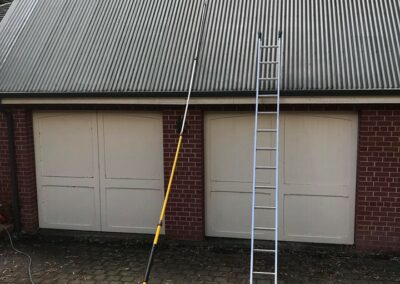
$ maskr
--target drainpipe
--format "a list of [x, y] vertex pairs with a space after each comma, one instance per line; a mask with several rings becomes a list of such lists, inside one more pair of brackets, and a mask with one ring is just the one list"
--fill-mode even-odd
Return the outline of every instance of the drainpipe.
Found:
[[19, 233], [21, 230], [20, 207], [19, 197], [18, 192], [17, 167], [16, 162], [15, 141], [14, 136], [14, 126], [12, 114], [11, 112], [6, 110], [1, 107], [1, 100], [0, 102], [0, 113], [4, 113], [3, 114], [6, 120], [8, 145], [9, 163], [11, 180], [12, 198], [12, 213], [14, 229], [14, 232]]

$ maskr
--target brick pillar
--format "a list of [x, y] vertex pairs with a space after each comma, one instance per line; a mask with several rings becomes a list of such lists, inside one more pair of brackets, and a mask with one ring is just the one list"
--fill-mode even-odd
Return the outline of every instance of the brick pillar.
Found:
[[7, 133], [6, 120], [3, 114], [0, 112], [0, 201], [6, 209], [7, 214], [10, 215], [11, 197], [11, 183], [9, 167], [8, 152]]
[[393, 250], [400, 251], [400, 109], [393, 110], [375, 109], [361, 110], [359, 118], [359, 149], [358, 172], [358, 179], [356, 219], [356, 245], [358, 249], [377, 250]]
[[[166, 214], [165, 226], [166, 234], [170, 239], [189, 240], [202, 240], [204, 237], [204, 176], [203, 163], [204, 159], [203, 148], [203, 114], [201, 110], [190, 109], [187, 119], [187, 127], [185, 131], [172, 189]], [[178, 118], [183, 112], [182, 107], [175, 109], [170, 109], [163, 111], [163, 135], [164, 157], [164, 170], [165, 190], [167, 186], [178, 140], [178, 135], [176, 131], [176, 123]]]
[[21, 219], [23, 230], [30, 233], [35, 232], [38, 228], [38, 216], [37, 197], [34, 150], [32, 112], [29, 110], [21, 109], [17, 109], [14, 113], [15, 145], [16, 151], [18, 184], [21, 207]]

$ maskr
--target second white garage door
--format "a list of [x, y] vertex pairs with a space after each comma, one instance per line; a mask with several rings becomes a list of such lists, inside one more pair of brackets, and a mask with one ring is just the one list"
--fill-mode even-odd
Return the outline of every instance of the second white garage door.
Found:
[[[357, 115], [350, 113], [285, 113], [281, 115], [280, 172], [280, 209], [279, 214], [280, 222], [280, 240], [351, 244], [354, 240], [354, 220], [357, 138]], [[254, 115], [250, 113], [236, 113], [210, 113], [206, 115], [205, 127], [206, 141], [205, 147], [206, 169], [206, 234], [210, 236], [248, 238], [250, 233], [252, 158]], [[276, 192], [267, 190], [260, 193], [258, 199], [265, 205], [273, 205]], [[273, 213], [255, 216], [264, 223], [259, 225], [273, 227]], [[266, 185], [275, 183], [274, 178], [271, 174], [260, 177], [259, 181]], [[261, 128], [273, 128], [274, 122], [265, 118], [261, 123]], [[262, 164], [274, 164], [274, 155], [267, 153]], [[269, 232], [257, 235], [258, 238], [271, 239], [272, 235]], [[264, 139], [264, 143], [272, 142]]]
[[40, 227], [47, 228], [146, 233], [152, 233], [156, 224], [163, 197], [162, 119], [160, 113], [130, 112], [125, 113], [103, 112], [41, 112], [34, 114], [34, 129], [38, 192], [38, 203]]

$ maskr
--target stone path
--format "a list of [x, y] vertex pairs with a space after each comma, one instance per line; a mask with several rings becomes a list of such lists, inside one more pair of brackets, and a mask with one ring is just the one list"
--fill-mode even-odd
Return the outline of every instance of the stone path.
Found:
[[[15, 242], [16, 247], [30, 254], [33, 259], [33, 276], [36, 283], [138, 283], [142, 278], [150, 247], [148, 240], [119, 240], [63, 237], [51, 236], [32, 236], [23, 238]], [[280, 257], [280, 283], [396, 283], [400, 283], [400, 254], [361, 254], [348, 247], [297, 245], [288, 244], [283, 247]], [[182, 243], [163, 240], [156, 256], [150, 284], [163, 283], [208, 283], [248, 283], [249, 252], [244, 242], [239, 243], [222, 240], [214, 240], [198, 243]], [[0, 238], [0, 283], [29, 283], [27, 276], [27, 262], [26, 258], [13, 252], [4, 238]], [[257, 266], [268, 266], [269, 260], [264, 258], [257, 262]], [[269, 283], [269, 281], [259, 280], [256, 284]]]

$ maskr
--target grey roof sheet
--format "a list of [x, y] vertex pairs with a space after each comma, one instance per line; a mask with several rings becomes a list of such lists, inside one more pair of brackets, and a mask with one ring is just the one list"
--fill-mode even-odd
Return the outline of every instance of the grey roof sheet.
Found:
[[[14, 0], [6, 17], [0, 24], [0, 92], [96, 93], [109, 92], [181, 92], [187, 90], [202, 0]], [[255, 45], [257, 32], [262, 31], [266, 43], [274, 44], [278, 30], [282, 30], [284, 35], [283, 89], [292, 91], [309, 90], [357, 90], [400, 89], [400, 0], [335, 0], [325, 1], [303, 0], [292, 1], [272, 0], [209, 0], [203, 45], [194, 90], [199, 92], [250, 91], [255, 90]]]

